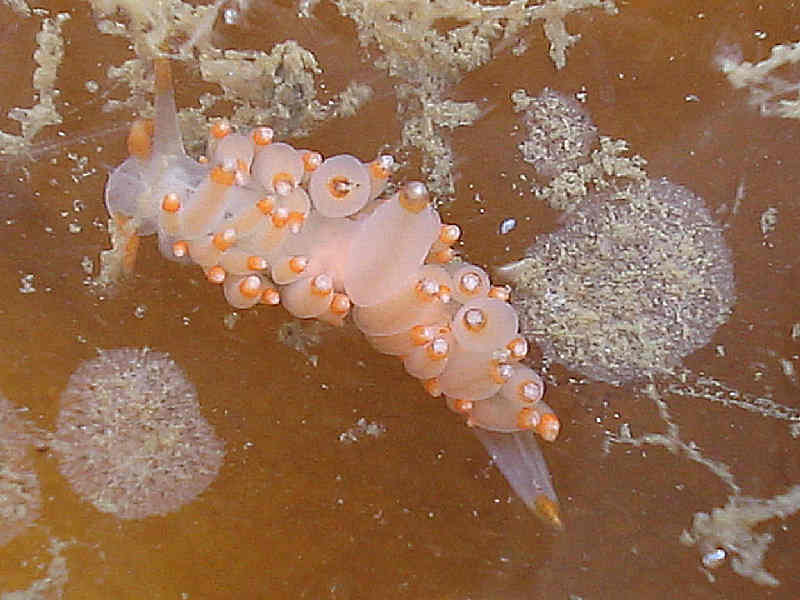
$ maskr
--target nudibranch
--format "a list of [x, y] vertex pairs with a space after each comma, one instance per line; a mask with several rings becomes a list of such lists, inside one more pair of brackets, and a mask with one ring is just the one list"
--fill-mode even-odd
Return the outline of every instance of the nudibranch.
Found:
[[276, 141], [268, 126], [237, 133], [227, 121], [217, 121], [210, 130], [206, 157], [197, 162], [186, 154], [179, 129], [169, 60], [155, 59], [155, 120], [134, 122], [128, 138], [129, 158], [110, 174], [105, 193], [106, 208], [118, 224], [126, 223], [127, 266], [132, 267], [137, 236], [157, 234], [160, 251], [167, 259], [200, 265], [210, 283], [221, 285], [226, 300], [235, 308], [282, 304], [292, 315], [342, 325], [347, 315], [379, 352], [400, 357], [406, 371], [420, 381], [431, 396], [443, 396], [447, 406], [467, 419], [517, 493], [534, 512], [554, 527], [561, 527], [557, 498], [533, 432], [550, 442], [558, 435], [560, 424], [552, 409], [542, 399], [545, 384], [537, 373], [522, 363], [529, 346], [518, 330], [518, 315], [509, 302], [509, 288], [493, 285], [484, 269], [455, 259], [453, 245], [461, 236], [457, 225], [443, 224], [423, 182], [407, 182], [391, 195], [384, 194], [394, 161], [386, 154], [366, 163], [348, 153], [324, 158], [319, 153]]

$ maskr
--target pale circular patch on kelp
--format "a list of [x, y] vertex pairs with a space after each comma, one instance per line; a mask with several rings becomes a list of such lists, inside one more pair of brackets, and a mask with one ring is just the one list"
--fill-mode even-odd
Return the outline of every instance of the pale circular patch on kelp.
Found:
[[61, 397], [61, 408], [52, 445], [59, 457], [59, 468], [76, 493], [100, 510], [128, 519], [167, 514], [176, 510], [203, 492], [216, 478], [224, 456], [224, 444], [201, 414], [195, 387], [169, 355], [146, 349], [123, 348], [100, 352], [97, 358], [83, 362], [72, 375]]
[[536, 98], [528, 97], [523, 90], [517, 90], [511, 95], [516, 111], [524, 111], [523, 121], [527, 130], [527, 138], [518, 145], [525, 161], [533, 165], [539, 175], [548, 180], [569, 169], [573, 169], [587, 160], [591, 149], [598, 139], [598, 131], [588, 112], [577, 100], [549, 88], [544, 88]]
[[708, 343], [716, 329], [727, 320], [735, 300], [733, 264], [720, 227], [713, 219], [701, 199], [687, 189], [662, 179], [632, 184], [620, 191], [591, 193], [566, 216], [561, 229], [540, 237], [527, 253], [529, 257], [499, 270], [517, 285], [514, 301], [520, 313], [522, 332], [540, 344], [545, 357], [592, 378], [618, 384], [663, 373], [680, 362], [684, 356]]
[[0, 547], [9, 542], [39, 517], [41, 502], [40, 484], [32, 464], [29, 453], [32, 440], [30, 434], [25, 431], [24, 422], [19, 418], [16, 408], [0, 393]]

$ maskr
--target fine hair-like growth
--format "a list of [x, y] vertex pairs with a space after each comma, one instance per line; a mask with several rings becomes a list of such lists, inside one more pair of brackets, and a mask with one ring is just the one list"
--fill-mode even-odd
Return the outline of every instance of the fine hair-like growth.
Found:
[[22, 421], [16, 414], [16, 408], [0, 393], [0, 546], [5, 545], [18, 535], [39, 516], [41, 502], [41, 496], [39, 480], [33, 469], [28, 453], [30, 448], [31, 438], [24, 428]]
[[[542, 399], [544, 385], [538, 374], [520, 362], [527, 354], [528, 344], [518, 331], [518, 316], [509, 301], [509, 288], [493, 286], [484, 269], [456, 260], [452, 247], [460, 235], [459, 227], [442, 223], [424, 184], [410, 181], [389, 197], [383, 196], [393, 164], [391, 156], [380, 156], [367, 164], [348, 154], [327, 157], [274, 140], [272, 129], [260, 126], [248, 132], [235, 132], [226, 120], [216, 122], [210, 129], [207, 156], [197, 162], [186, 155], [177, 122], [169, 62], [155, 60], [155, 122], [137, 121], [127, 139], [131, 156], [110, 175], [106, 190], [106, 205], [118, 230], [128, 234], [116, 247], [124, 249], [123, 264], [132, 266], [137, 236], [157, 233], [161, 252], [167, 258], [200, 266], [210, 282], [221, 286], [226, 299], [234, 308], [281, 304], [293, 315], [341, 325], [351, 311], [356, 325], [379, 352], [400, 357], [407, 372], [421, 381], [431, 396], [444, 396], [448, 408], [465, 416], [469, 425], [499, 432], [530, 435], [531, 430], [550, 442], [556, 438], [560, 425], [552, 409]], [[524, 487], [551, 491], [525, 500], [552, 523], [558, 522], [553, 486]], [[502, 471], [504, 462], [527, 443], [496, 454]], [[541, 464], [539, 452], [530, 455]]]
[[59, 461], [59, 469], [77, 494], [100, 510], [125, 519], [133, 519], [173, 512], [203, 492], [216, 478], [224, 457], [224, 445], [200, 412], [196, 390], [169, 355], [144, 348], [121, 348], [99, 352], [98, 358], [83, 362], [72, 375], [61, 397], [61, 407], [52, 444]]

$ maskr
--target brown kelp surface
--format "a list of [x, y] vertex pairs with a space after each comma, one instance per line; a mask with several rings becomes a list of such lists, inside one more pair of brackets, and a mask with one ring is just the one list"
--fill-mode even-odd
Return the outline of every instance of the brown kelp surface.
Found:
[[[798, 452], [800, 337], [798, 158], [797, 86], [800, 81], [798, 9], [789, 3], [726, 2], [700, 8], [696, 2], [605, 3], [333, 2], [221, 3], [202, 12], [173, 0], [162, 5], [58, 2], [1, 5], [0, 186], [0, 325], [0, 387], [27, 449], [18, 461], [41, 490], [34, 521], [0, 549], [0, 593], [24, 591], [32, 598], [249, 598], [605, 598], [728, 597], [740, 593], [790, 599], [796, 586]], [[563, 421], [560, 438], [543, 447], [561, 501], [565, 531], [549, 532], [522, 506], [464, 423], [405, 374], [396, 359], [376, 354], [352, 325], [340, 329], [292, 321], [280, 307], [233, 311], [200, 271], [163, 260], [153, 240], [143, 238], [134, 277], [107, 288], [96, 285], [100, 251], [108, 246], [104, 179], [126, 156], [125, 134], [133, 118], [150, 115], [149, 60], [155, 48], [172, 56], [178, 103], [191, 152], [201, 153], [208, 119], [225, 115], [241, 127], [264, 122], [294, 145], [369, 159], [388, 151], [401, 163], [396, 182], [423, 176], [437, 195], [443, 219], [462, 226], [464, 258], [490, 269], [526, 257], [542, 261], [544, 247], [562, 258], [546, 263], [553, 285], [533, 286], [543, 325], [531, 324], [531, 338], [545, 340], [529, 361], [547, 374], [546, 399]], [[195, 500], [168, 515], [123, 521], [80, 498], [61, 474], [52, 433], [71, 374], [102, 349], [149, 347], [172, 357], [196, 390], [201, 414], [226, 447], [219, 475]], [[679, 329], [693, 290], [709, 290], [697, 273], [717, 273], [696, 236], [670, 247], [674, 227], [657, 227], [658, 194], [637, 212], [621, 189], [662, 178], [689, 191], [708, 211], [686, 222], [712, 222], [732, 264], [735, 300], [717, 303], [700, 345], [672, 343], [679, 355], [664, 356], [658, 339], [693, 340], [697, 331]], [[537, 172], [526, 96], [535, 99], [546, 87], [578, 103], [598, 134], [554, 171]], [[29, 489], [0, 468], [0, 510], [0, 527], [20, 523], [19, 497], [1, 491]], [[635, 240], [642, 234], [638, 213], [660, 237], [647, 247], [697, 259], [660, 263]], [[613, 353], [600, 370], [584, 367], [581, 343]], [[575, 221], [598, 224], [598, 245], [577, 237]], [[652, 306], [675, 306], [674, 329], [661, 313], [650, 330]], [[649, 369], [622, 339], [654, 353]], [[601, 375], [613, 364], [625, 365], [624, 383]], [[616, 312], [591, 292], [594, 285], [609, 299], [619, 289]], [[605, 330], [614, 332], [605, 344], [585, 332]], [[577, 277], [590, 256], [595, 279]], [[649, 266], [660, 276], [647, 288]]]

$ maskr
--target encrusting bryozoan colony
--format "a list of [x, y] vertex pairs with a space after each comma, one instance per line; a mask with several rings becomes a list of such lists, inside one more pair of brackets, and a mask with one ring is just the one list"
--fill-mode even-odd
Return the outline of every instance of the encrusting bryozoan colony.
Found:
[[72, 375], [61, 397], [61, 407], [51, 443], [58, 457], [60, 470], [77, 494], [100, 510], [125, 519], [136, 519], [173, 512], [202, 493], [216, 478], [224, 458], [224, 444], [200, 412], [196, 389], [176, 363], [165, 354], [144, 348], [119, 348], [99, 352], [99, 357], [83, 362]]
[[132, 268], [138, 236], [157, 233], [161, 252], [169, 259], [200, 265], [210, 282], [221, 285], [228, 303], [237, 308], [279, 303], [298, 318], [316, 318], [339, 326], [351, 311], [355, 324], [379, 352], [400, 356], [407, 372], [421, 381], [431, 396], [443, 395], [449, 408], [465, 416], [469, 425], [505, 435], [479, 434], [503, 472], [528, 506], [553, 525], [560, 526], [556, 496], [531, 430], [550, 442], [556, 438], [560, 426], [557, 417], [542, 399], [544, 387], [539, 375], [521, 363], [529, 347], [518, 331], [518, 315], [508, 302], [508, 288], [493, 286], [483, 268], [454, 260], [453, 246], [460, 234], [458, 226], [442, 224], [422, 182], [408, 182], [387, 199], [382, 196], [393, 164], [391, 156], [380, 156], [367, 164], [347, 154], [324, 158], [318, 153], [274, 141], [271, 129], [260, 126], [248, 132], [234, 132], [226, 121], [215, 122], [210, 131], [207, 157], [198, 162], [186, 156], [177, 122], [169, 61], [155, 59], [155, 121], [136, 121], [127, 140], [131, 156], [110, 175], [106, 190], [106, 204], [119, 231], [127, 231], [125, 264]]
[[0, 547], [9, 542], [37, 519], [41, 508], [41, 492], [39, 480], [34, 470], [29, 451], [34, 440], [33, 435], [26, 431], [26, 427], [17, 410], [4, 396], [0, 393]]

